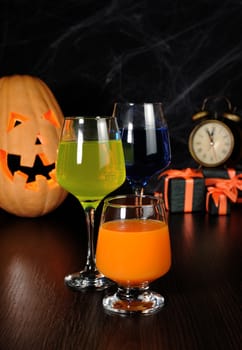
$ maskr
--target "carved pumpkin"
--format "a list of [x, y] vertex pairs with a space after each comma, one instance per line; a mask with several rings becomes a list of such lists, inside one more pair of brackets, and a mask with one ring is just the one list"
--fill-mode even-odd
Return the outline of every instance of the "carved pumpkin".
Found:
[[13, 75], [0, 78], [0, 207], [9, 212], [18, 216], [29, 217], [34, 217], [41, 216], [55, 209], [62, 203], [68, 193], [60, 187], [56, 180], [55, 169], [55, 163], [57, 155], [57, 147], [62, 124], [64, 117], [58, 104], [52, 93], [46, 84], [38, 78], [27, 75]]

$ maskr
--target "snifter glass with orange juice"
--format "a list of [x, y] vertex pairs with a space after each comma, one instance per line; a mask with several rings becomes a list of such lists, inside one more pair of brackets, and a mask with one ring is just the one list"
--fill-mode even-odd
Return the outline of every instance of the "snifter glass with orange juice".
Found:
[[164, 297], [158, 293], [150, 290], [149, 285], [151, 282], [161, 277], [169, 271], [171, 264], [171, 251], [169, 231], [163, 199], [151, 196], [140, 196], [135, 195], [124, 195], [108, 198], [104, 202], [98, 236], [96, 254], [96, 263], [98, 268], [104, 275], [118, 284], [118, 289], [114, 294], [106, 295], [103, 299], [103, 307], [109, 312], [123, 315], [136, 313], [145, 314], [151, 314], [161, 309], [164, 305]]

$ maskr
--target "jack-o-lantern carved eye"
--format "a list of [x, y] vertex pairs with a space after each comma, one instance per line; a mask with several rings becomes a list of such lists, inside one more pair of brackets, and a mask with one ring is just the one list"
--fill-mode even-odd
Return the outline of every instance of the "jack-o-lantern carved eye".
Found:
[[14, 112], [10, 112], [10, 116], [9, 121], [7, 127], [7, 132], [11, 131], [12, 129], [21, 124], [23, 124], [21, 123], [28, 120], [28, 118], [27, 117], [20, 114]]
[[35, 145], [39, 145], [43, 143], [42, 142], [41, 140], [42, 138], [39, 132], [36, 137], [35, 144]]
[[45, 113], [44, 113], [43, 117], [56, 127], [59, 128], [60, 126], [60, 124], [56, 116], [53, 111], [50, 110], [48, 111]]

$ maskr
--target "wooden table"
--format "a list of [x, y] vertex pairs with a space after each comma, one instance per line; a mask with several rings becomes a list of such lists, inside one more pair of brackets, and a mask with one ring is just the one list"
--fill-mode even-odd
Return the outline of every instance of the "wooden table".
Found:
[[125, 350], [172, 350], [241, 349], [242, 344], [241, 331], [242, 320], [241, 309], [241, 252], [242, 230], [242, 205], [235, 205], [230, 216], [212, 216], [205, 213], [181, 214], [169, 214], [169, 220], [173, 258], [172, 267], [168, 274], [152, 284], [152, 288], [166, 296], [166, 306], [158, 313], [151, 316], [131, 317], [110, 316], [105, 313], [101, 304], [103, 292], [74, 292], [64, 286], [63, 278], [66, 274], [79, 269], [84, 265], [86, 250], [86, 236], [84, 232], [83, 213], [77, 201], [70, 196], [56, 211], [44, 217], [34, 219], [18, 218], [0, 210], [0, 350], [37, 350], [41, 349], [56, 350]]

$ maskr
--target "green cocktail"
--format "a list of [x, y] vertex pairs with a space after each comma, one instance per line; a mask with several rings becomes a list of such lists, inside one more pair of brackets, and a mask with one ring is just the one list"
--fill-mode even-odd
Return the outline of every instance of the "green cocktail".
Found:
[[57, 167], [57, 179], [61, 186], [74, 195], [82, 202], [89, 201], [97, 201], [97, 204], [107, 195], [119, 187], [125, 181], [125, 170], [123, 166], [123, 152], [121, 140], [112, 140], [108, 141], [87, 141], [79, 145], [79, 150], [77, 151], [78, 146], [76, 142], [72, 142], [64, 141], [60, 142], [58, 154]]

